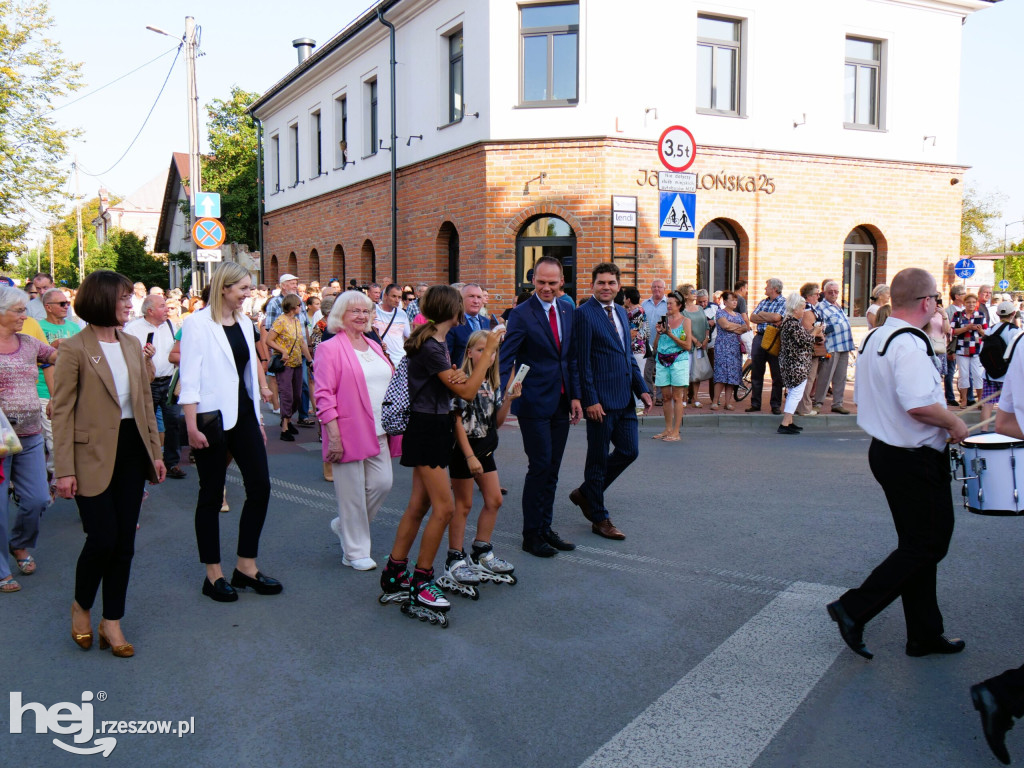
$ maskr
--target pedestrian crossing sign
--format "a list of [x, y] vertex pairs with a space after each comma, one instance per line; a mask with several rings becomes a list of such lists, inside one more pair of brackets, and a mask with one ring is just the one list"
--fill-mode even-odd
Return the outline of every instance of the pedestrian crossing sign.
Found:
[[692, 193], [666, 192], [660, 192], [659, 219], [660, 224], [659, 233], [660, 237], [681, 238], [695, 238], [695, 222], [696, 194]]

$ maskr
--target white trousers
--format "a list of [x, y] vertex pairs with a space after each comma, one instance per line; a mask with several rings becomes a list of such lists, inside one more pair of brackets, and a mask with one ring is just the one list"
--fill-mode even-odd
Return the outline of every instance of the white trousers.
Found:
[[808, 379], [804, 379], [801, 383], [794, 387], [788, 389], [784, 407], [784, 413], [789, 414], [794, 414], [800, 402], [808, 383]]
[[379, 455], [361, 461], [333, 464], [333, 477], [344, 556], [350, 561], [371, 556], [370, 524], [390, 491], [393, 480], [391, 455], [386, 436], [378, 436], [381, 448]]

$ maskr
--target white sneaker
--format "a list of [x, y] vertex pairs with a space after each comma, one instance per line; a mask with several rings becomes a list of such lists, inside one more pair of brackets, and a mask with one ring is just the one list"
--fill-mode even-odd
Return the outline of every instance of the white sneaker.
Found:
[[330, 525], [331, 530], [338, 536], [339, 542], [343, 549], [344, 545], [340, 528], [340, 519], [336, 517], [331, 520]]
[[358, 558], [351, 561], [343, 556], [342, 560], [342, 564], [358, 571], [367, 571], [375, 569], [377, 566], [376, 562], [371, 558]]
[[271, 413], [276, 415], [280, 415], [280, 408], [275, 408], [277, 409], [271, 409]]

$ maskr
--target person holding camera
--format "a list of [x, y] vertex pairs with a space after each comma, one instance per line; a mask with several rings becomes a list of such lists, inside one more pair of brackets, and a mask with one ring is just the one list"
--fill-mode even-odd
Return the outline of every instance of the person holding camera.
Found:
[[653, 437], [668, 442], [677, 442], [681, 440], [680, 432], [684, 406], [684, 396], [689, 385], [689, 353], [692, 343], [691, 320], [682, 313], [684, 301], [682, 295], [675, 290], [667, 295], [667, 314], [656, 322], [656, 333], [653, 345], [656, 357], [655, 385], [661, 388], [663, 398], [665, 429]]

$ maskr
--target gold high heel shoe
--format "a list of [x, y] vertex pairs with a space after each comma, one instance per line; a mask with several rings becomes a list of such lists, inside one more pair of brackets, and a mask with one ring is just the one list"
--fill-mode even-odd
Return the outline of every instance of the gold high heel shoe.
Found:
[[72, 621], [71, 636], [74, 642], [84, 650], [88, 650], [92, 647], [93, 641], [93, 634], [91, 630], [87, 633], [76, 633], [74, 629], [74, 606], [72, 606]]
[[103, 633], [102, 629], [98, 629], [99, 639], [99, 646], [100, 650], [105, 650], [109, 648], [114, 656], [122, 658], [131, 658], [134, 654], [133, 644], [127, 643], [117, 646], [112, 646]]

